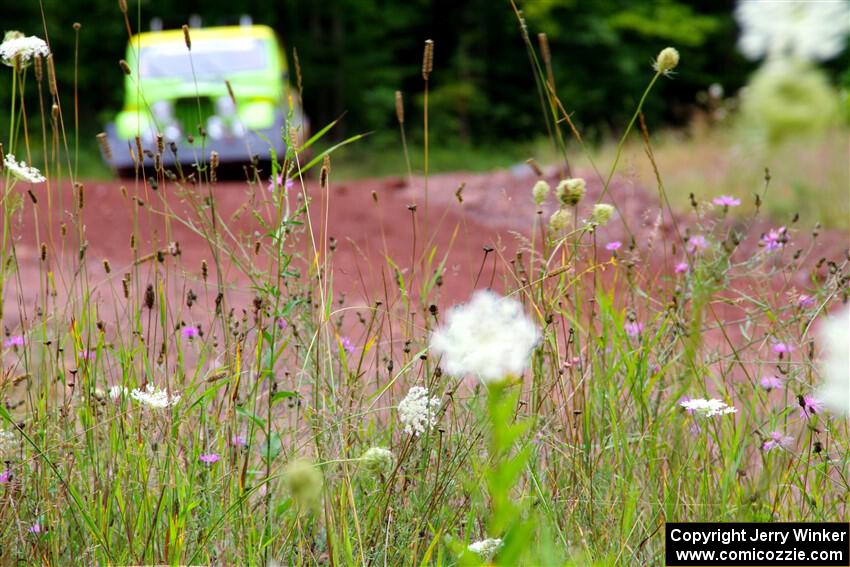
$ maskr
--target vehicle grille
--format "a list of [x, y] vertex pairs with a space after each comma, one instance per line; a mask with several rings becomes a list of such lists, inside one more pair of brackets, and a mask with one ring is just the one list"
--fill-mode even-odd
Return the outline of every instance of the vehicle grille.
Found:
[[211, 98], [205, 97], [188, 97], [175, 100], [174, 107], [175, 120], [179, 123], [183, 132], [197, 136], [199, 133], [199, 125], [206, 125], [209, 118], [215, 114], [214, 104]]

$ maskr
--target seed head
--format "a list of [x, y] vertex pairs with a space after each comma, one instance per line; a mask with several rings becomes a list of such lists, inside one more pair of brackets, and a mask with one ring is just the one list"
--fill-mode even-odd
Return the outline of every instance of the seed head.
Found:
[[545, 201], [549, 194], [551, 189], [549, 184], [544, 180], [540, 180], [535, 183], [532, 190], [533, 198], [536, 205], [540, 206]]
[[578, 204], [585, 194], [586, 190], [586, 183], [584, 179], [580, 178], [570, 178], [561, 181], [556, 188], [556, 194], [561, 203], [568, 206], [574, 206]]
[[323, 484], [323, 477], [321, 471], [310, 461], [303, 459], [297, 459], [286, 465], [283, 475], [283, 482], [297, 506], [303, 510], [315, 507], [321, 500]]
[[375, 474], [385, 474], [392, 471], [394, 464], [394, 457], [392, 452], [387, 449], [379, 447], [372, 447], [361, 456], [361, 461], [367, 470]]
[[671, 71], [678, 65], [680, 58], [679, 52], [674, 47], [666, 47], [658, 55], [653, 67], [658, 73], [667, 74]]
[[613, 205], [601, 203], [594, 206], [591, 216], [591, 221], [600, 226], [606, 225], [610, 220], [613, 215], [614, 210]]
[[56, 98], [58, 92], [57, 88], [57, 84], [55, 68], [53, 57], [52, 53], [47, 55], [47, 61], [48, 79], [49, 91], [52, 96]]
[[191, 39], [188, 25], [184, 24], [182, 28], [184, 39], [187, 49], [191, 51]]
[[122, 59], [120, 60], [119, 61], [119, 65], [123, 73], [128, 76], [131, 74], [131, 69], [129, 65], [126, 60]]
[[155, 296], [153, 286], [152, 284], [148, 284], [145, 292], [144, 299], [144, 304], [149, 310], [153, 308]]
[[107, 134], [103, 132], [96, 135], [97, 140], [101, 148], [103, 154], [107, 161], [112, 161], [112, 151], [109, 142]]
[[425, 81], [428, 81], [430, 74], [433, 69], [433, 62], [434, 42], [428, 38], [425, 42], [423, 57], [422, 72], [422, 76]]
[[397, 119], [400, 124], [404, 124], [404, 115], [403, 96], [401, 91], [397, 90], [395, 93], [395, 107]]
[[563, 232], [567, 227], [571, 219], [571, 215], [569, 211], [565, 209], [559, 209], [552, 214], [549, 220], [549, 227], [552, 232], [559, 233]]

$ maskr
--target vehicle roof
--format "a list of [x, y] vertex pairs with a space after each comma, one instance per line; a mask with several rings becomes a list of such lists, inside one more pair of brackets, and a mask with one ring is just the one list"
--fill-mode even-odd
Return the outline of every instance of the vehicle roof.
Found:
[[[264, 25], [238, 26], [225, 26], [201, 28], [190, 28], [191, 40], [221, 39], [238, 37], [243, 38], [272, 39], [276, 37], [272, 28]], [[184, 37], [182, 29], [166, 30], [155, 32], [145, 32], [134, 35], [130, 40], [133, 45], [145, 46], [184, 41]]]

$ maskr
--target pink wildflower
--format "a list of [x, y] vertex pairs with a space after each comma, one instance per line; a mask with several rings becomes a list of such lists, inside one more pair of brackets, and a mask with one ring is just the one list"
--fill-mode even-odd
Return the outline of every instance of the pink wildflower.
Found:
[[199, 460], [204, 463], [208, 464], [212, 464], [220, 460], [220, 455], [213, 453], [203, 454], [199, 455]]
[[624, 325], [624, 329], [627, 335], [631, 337], [637, 337], [643, 332], [644, 326], [643, 324], [635, 321], [627, 321]]
[[15, 347], [20, 347], [24, 346], [25, 341], [23, 336], [19, 335], [14, 335], [8, 337], [4, 342], [4, 347], [8, 348]]
[[807, 395], [798, 396], [798, 402], [801, 408], [800, 413], [800, 417], [803, 419], [810, 419], [814, 415], [823, 411], [823, 402], [811, 395]]
[[786, 228], [782, 227], [778, 229], [772, 229], [762, 236], [761, 243], [767, 251], [773, 251], [782, 248], [787, 241]]
[[191, 339], [200, 336], [200, 331], [199, 327], [195, 326], [184, 326], [181, 330], [182, 336], [187, 339]]
[[341, 346], [344, 351], [349, 354], [353, 354], [355, 349], [353, 345], [348, 337], [341, 337], [339, 340]]
[[687, 248], [688, 252], [692, 253], [692, 254], [706, 249], [708, 246], [708, 242], [704, 236], [700, 235], [696, 235], [688, 238]]
[[741, 200], [727, 195], [723, 195], [714, 199], [713, 203], [718, 206], [731, 207], [735, 207], [741, 204]]
[[685, 273], [689, 271], [689, 266], [687, 262], [681, 262], [676, 264], [674, 271], [676, 274], [680, 274]]
[[11, 480], [12, 474], [10, 470], [7, 469], [1, 472], [0, 473], [0, 484], [7, 483]]
[[619, 241], [612, 241], [605, 246], [605, 249], [609, 251], [615, 251], [621, 248], [623, 244]]
[[788, 449], [794, 441], [793, 437], [783, 435], [780, 431], [774, 431], [769, 434], [768, 439], [763, 442], [762, 448], [766, 453], [775, 448], [784, 449]]
[[781, 355], [785, 354], [789, 354], [793, 351], [793, 347], [787, 343], [781, 342], [775, 342], [772, 347], [773, 352]]
[[760, 383], [761, 387], [768, 391], [776, 389], [783, 389], [783, 381], [779, 378], [775, 376], [771, 375], [772, 376], [765, 376], [761, 378]]

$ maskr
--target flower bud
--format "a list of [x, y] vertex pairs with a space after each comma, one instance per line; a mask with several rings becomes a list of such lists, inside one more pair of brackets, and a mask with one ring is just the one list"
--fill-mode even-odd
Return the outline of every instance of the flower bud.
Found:
[[591, 221], [600, 226], [606, 225], [612, 217], [614, 210], [613, 206], [609, 204], [596, 204], [593, 208], [591, 216]]
[[323, 485], [323, 479], [321, 471], [310, 461], [302, 459], [296, 459], [286, 465], [283, 475], [284, 483], [293, 500], [300, 508], [305, 509], [313, 507], [318, 504], [321, 498]]
[[539, 180], [534, 184], [532, 191], [534, 201], [538, 206], [542, 204], [546, 199], [550, 191], [550, 187], [548, 183], [544, 180]]
[[385, 474], [392, 471], [394, 464], [394, 458], [393, 454], [390, 450], [379, 447], [372, 447], [361, 456], [361, 460], [366, 469], [375, 474]]
[[680, 57], [678, 51], [672, 47], [666, 47], [658, 55], [654, 67], [657, 72], [665, 74], [674, 69], [678, 65]]
[[564, 209], [560, 209], [551, 215], [549, 222], [549, 228], [554, 232], [559, 233], [565, 230], [570, 222], [571, 216], [570, 212]]
[[556, 189], [556, 195], [562, 204], [570, 206], [575, 206], [584, 197], [586, 190], [586, 183], [584, 179], [580, 178], [573, 178], [563, 180], [559, 183]]

